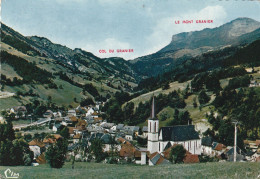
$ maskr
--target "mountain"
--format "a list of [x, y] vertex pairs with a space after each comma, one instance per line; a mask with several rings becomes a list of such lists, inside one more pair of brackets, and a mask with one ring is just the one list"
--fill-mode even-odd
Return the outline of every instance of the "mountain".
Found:
[[211, 29], [207, 28], [200, 31], [188, 32], [186, 32], [175, 35], [172, 36], [172, 40], [169, 45], [168, 45], [159, 51], [159, 53], [161, 52], [174, 51], [181, 49], [195, 49], [203, 47], [208, 47], [208, 48], [224, 46], [239, 43], [239, 38], [240, 36], [254, 31], [259, 28], [260, 28], [260, 22], [254, 20], [249, 18], [239, 18], [234, 20], [219, 27]]
[[53, 43], [49, 40], [47, 38], [34, 36], [29, 37], [25, 37], [20, 34], [2, 23], [1, 33], [2, 35], [2, 42], [3, 42], [11, 46], [24, 53], [31, 55], [38, 55], [44, 57], [52, 58], [72, 69], [77, 71], [84, 72], [89, 72], [99, 74], [111, 76], [115, 73], [121, 73], [122, 69], [125, 73], [127, 69], [128, 75], [124, 76], [124, 75], [120, 76], [129, 80], [135, 81], [134, 77], [135, 75], [131, 68], [131, 64], [123, 59], [118, 60], [125, 68], [117, 68], [120, 67], [107, 62], [114, 58], [105, 59], [101, 59], [95, 56], [91, 53], [78, 48], [73, 50], [65, 46], [58, 44]]
[[[16, 94], [12, 97], [0, 98], [0, 108], [4, 108], [29, 103], [36, 99], [39, 99], [44, 102], [51, 100], [59, 105], [78, 105], [81, 100], [88, 97], [99, 100], [108, 98], [119, 91], [132, 92], [139, 82], [148, 77], [155, 76], [161, 74], [160, 86], [163, 82], [177, 80], [184, 81], [192, 78], [196, 73], [220, 67], [224, 63], [225, 59], [230, 60], [225, 65], [233, 65], [236, 61], [236, 59], [231, 58], [236, 52], [245, 47], [252, 42], [260, 38], [260, 23], [254, 20], [247, 18], [239, 18], [228, 23], [216, 28], [210, 29], [205, 29], [201, 31], [188, 32], [173, 35], [171, 43], [159, 51], [153, 54], [141, 57], [131, 61], [127, 61], [122, 58], [115, 57], [111, 58], [100, 58], [80, 48], [72, 49], [62, 45], [54, 43], [45, 37], [31, 36], [26, 37], [4, 24], [1, 25], [1, 55], [2, 59], [1, 70], [1, 91], [11, 92], [6, 96]], [[148, 79], [148, 83], [154, 86], [154, 82]], [[251, 46], [253, 49], [258, 46], [258, 41], [255, 46]], [[145, 82], [139, 86], [147, 86]]]
[[246, 43], [250, 43], [255, 40], [260, 38], [260, 22], [254, 20], [249, 18], [239, 18], [234, 20], [219, 27], [213, 28], [211, 29], [207, 28], [200, 31], [186, 32], [180, 33], [172, 36], [172, 40], [169, 45], [163, 48], [159, 51], [153, 54], [135, 59], [131, 62], [136, 72], [141, 74], [145, 76], [152, 76], [157, 75], [169, 70], [173, 67], [192, 57], [194, 57], [206, 52], [220, 49], [229, 46], [237, 46]]
[[[130, 62], [118, 57], [104, 59], [97, 57], [91, 53], [79, 48], [71, 49], [65, 46], [59, 44], [55, 44], [45, 37], [31, 36], [26, 37], [4, 24], [1, 24], [1, 45], [2, 69], [1, 73], [4, 78], [1, 79], [1, 91], [6, 91], [17, 94], [23, 94], [18, 97], [12, 97], [7, 99], [1, 100], [1, 107], [11, 106], [23, 104], [38, 98], [46, 102], [48, 98], [52, 98], [54, 103], [67, 105], [79, 103], [81, 99], [86, 97], [97, 98], [110, 96], [114, 93], [121, 90], [130, 92], [137, 84], [138, 75], [134, 71]], [[28, 93], [28, 91], [33, 92], [33, 95]]]

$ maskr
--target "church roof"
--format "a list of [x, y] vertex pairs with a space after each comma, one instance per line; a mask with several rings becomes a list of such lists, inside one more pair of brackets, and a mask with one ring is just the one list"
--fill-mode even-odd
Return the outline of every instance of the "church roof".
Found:
[[213, 140], [212, 137], [208, 136], [204, 137], [203, 136], [201, 144], [204, 146], [207, 146], [212, 147]]
[[160, 130], [161, 135], [162, 133], [162, 141], [184, 141], [200, 139], [199, 137], [199, 133], [196, 131], [195, 130], [194, 125], [178, 125], [180, 126], [162, 127]]

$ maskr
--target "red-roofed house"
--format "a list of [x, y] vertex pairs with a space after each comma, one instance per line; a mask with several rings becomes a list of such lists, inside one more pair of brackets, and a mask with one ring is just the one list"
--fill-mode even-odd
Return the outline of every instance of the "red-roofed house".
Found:
[[36, 158], [36, 162], [40, 164], [46, 164], [47, 162], [45, 157], [45, 153], [42, 153], [41, 155]]
[[169, 164], [170, 164], [170, 161], [166, 159], [160, 154], [157, 152], [155, 152], [151, 154], [149, 158], [149, 165], [153, 166], [154, 165]]
[[45, 146], [45, 144], [39, 140], [38, 139], [34, 139], [28, 143], [29, 145], [30, 150], [33, 151], [34, 155], [34, 158], [37, 158], [41, 153], [41, 152]]
[[186, 155], [183, 161], [185, 163], [190, 163], [188, 164], [193, 163], [199, 163], [199, 159], [198, 155], [194, 154], [186, 154]]

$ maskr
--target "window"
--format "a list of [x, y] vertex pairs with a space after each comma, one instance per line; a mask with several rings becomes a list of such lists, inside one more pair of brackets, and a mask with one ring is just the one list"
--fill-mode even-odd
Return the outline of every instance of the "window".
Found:
[[154, 132], [156, 132], [156, 123], [155, 121]]

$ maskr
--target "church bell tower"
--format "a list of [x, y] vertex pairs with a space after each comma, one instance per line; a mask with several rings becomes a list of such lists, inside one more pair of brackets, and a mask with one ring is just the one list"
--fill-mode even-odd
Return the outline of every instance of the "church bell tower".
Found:
[[159, 150], [158, 134], [159, 132], [159, 121], [155, 116], [155, 108], [154, 97], [153, 95], [152, 105], [152, 109], [151, 116], [148, 120], [148, 138], [147, 149], [151, 154], [155, 152], [158, 152]]

